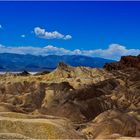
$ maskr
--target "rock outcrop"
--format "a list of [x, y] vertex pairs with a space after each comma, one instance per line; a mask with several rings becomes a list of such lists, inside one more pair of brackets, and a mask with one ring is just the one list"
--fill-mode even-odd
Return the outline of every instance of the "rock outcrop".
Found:
[[1, 138], [6, 137], [6, 138], [10, 137], [11, 139], [10, 135], [14, 133], [17, 135], [12, 135], [12, 137], [19, 138], [19, 137], [24, 138], [24, 137], [36, 139], [80, 139], [84, 138], [84, 136], [75, 130], [70, 122], [66, 119], [48, 116], [27, 115], [18, 113], [0, 113], [0, 136]]
[[[119, 139], [136, 137], [140, 137], [140, 85], [139, 56], [132, 58], [134, 57], [122, 57], [121, 61], [116, 63], [106, 65], [104, 69], [94, 69], [87, 67], [72, 67], [61, 62], [55, 70], [49, 73], [41, 75], [0, 75], [0, 124], [0, 138], [6, 137], [7, 138], [12, 137], [16, 138], [20, 137], [39, 138], [65, 138], [69, 139], [80, 138], [112, 138]], [[33, 129], [33, 134], [30, 134], [32, 129], [37, 128], [36, 133]], [[47, 116], [49, 115], [53, 116], [52, 118]], [[18, 129], [13, 130], [13, 127]]]
[[99, 138], [97, 139], [102, 138], [110, 139], [113, 138], [118, 138], [122, 136], [133, 137], [140, 137], [140, 119], [138, 113], [134, 112], [130, 112], [126, 113], [114, 110], [109, 110], [104, 112], [99, 115], [82, 130], [84, 134], [88, 136], [87, 137], [92, 139]]
[[104, 68], [110, 71], [113, 70], [118, 70], [130, 68], [138, 68], [136, 69], [140, 70], [140, 55], [136, 56], [125, 56], [121, 57], [120, 61], [118, 62], [109, 63], [105, 64]]

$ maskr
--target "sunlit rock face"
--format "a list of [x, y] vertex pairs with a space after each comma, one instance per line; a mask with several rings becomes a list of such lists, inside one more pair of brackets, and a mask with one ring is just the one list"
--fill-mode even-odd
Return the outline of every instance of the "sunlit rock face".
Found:
[[[105, 65], [104, 69], [97, 69], [86, 67], [73, 67], [61, 62], [55, 70], [49, 73], [46, 73], [34, 75], [28, 75], [28, 73], [20, 75], [0, 75], [0, 116], [2, 125], [0, 129], [0, 138], [6, 137], [7, 138], [12, 137], [16, 138], [20, 137], [39, 138], [84, 138], [112, 138], [119, 139], [136, 137], [140, 137], [140, 98], [140, 85], [139, 56], [135, 57], [130, 56], [128, 57], [123, 57], [119, 62]], [[30, 131], [26, 131], [26, 126], [30, 126], [32, 131], [32, 129], [38, 127], [37, 133], [30, 134]], [[13, 124], [18, 129], [13, 130]], [[20, 128], [25, 124], [25, 128]]]
[[140, 131], [139, 133], [140, 123], [140, 115], [139, 115], [135, 112], [130, 112], [124, 113], [117, 110], [110, 110], [106, 111], [97, 116], [95, 119], [90, 122], [89, 127], [88, 125], [82, 130], [85, 135], [90, 138], [107, 138], [109, 139], [114, 138], [118, 138], [122, 136], [136, 137], [140, 137]]
[[81, 139], [85, 138], [81, 133], [76, 131], [73, 127], [71, 123], [69, 120], [45, 115], [29, 115], [25, 114], [8, 112], [8, 113], [1, 112], [0, 115], [0, 138], [12, 138], [19, 139], [17, 138], [26, 139], [31, 139], [29, 138], [38, 139]]

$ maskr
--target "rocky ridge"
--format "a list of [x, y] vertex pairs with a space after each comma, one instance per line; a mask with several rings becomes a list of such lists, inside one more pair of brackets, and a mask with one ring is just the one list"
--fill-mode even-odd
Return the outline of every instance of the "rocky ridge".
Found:
[[[97, 138], [125, 139], [140, 138], [140, 85], [139, 56], [135, 57], [133, 63], [133, 57], [127, 56], [129, 57], [122, 57], [120, 61], [116, 63], [106, 64], [104, 69], [94, 69], [86, 67], [74, 67], [64, 64], [63, 62], [58, 65], [57, 69], [47, 74], [33, 76], [33, 75], [26, 76], [14, 75], [9, 75], [1, 76], [0, 85], [0, 121], [2, 125], [0, 129], [0, 137], [7, 137], [11, 136], [36, 138], [81, 138], [85, 139], [92, 138], [96, 139]], [[36, 134], [32, 134], [24, 128], [22, 126], [24, 123], [34, 128], [39, 127], [43, 128]], [[14, 124], [17, 129], [13, 129], [11, 124]], [[25, 119], [33, 119], [33, 123]], [[54, 120], [47, 116], [53, 116]], [[9, 124], [10, 128], [5, 127]], [[54, 121], [53, 126], [49, 126], [52, 125], [52, 121]], [[44, 132], [48, 132], [45, 136]], [[65, 129], [69, 132], [64, 131]], [[69, 125], [62, 125], [67, 124]]]
[[116, 62], [108, 63], [104, 65], [104, 68], [110, 71], [113, 70], [118, 70], [130, 68], [135, 68], [139, 70], [140, 70], [140, 55], [136, 56], [122, 56], [120, 60], [121, 61]]

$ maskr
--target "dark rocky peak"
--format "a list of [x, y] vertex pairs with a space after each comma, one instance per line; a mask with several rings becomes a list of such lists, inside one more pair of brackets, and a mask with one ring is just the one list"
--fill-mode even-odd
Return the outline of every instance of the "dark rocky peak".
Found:
[[62, 70], [68, 71], [72, 70], [72, 67], [66, 64], [62, 61], [63, 62], [59, 62], [57, 68], [57, 69]]
[[28, 71], [24, 70], [24, 71], [16, 75], [21, 76], [29, 76], [30, 74]]
[[122, 56], [120, 60], [121, 61], [110, 63], [105, 64], [104, 67], [105, 69], [110, 71], [113, 70], [120, 70], [128, 68], [135, 68], [139, 70], [140, 70], [140, 54], [137, 56]]
[[134, 66], [138, 64], [136, 63], [140, 63], [140, 56], [125, 56], [121, 57], [120, 63], [132, 66], [134, 65]]
[[65, 68], [69, 66], [66, 64], [62, 61], [58, 63], [58, 68]]

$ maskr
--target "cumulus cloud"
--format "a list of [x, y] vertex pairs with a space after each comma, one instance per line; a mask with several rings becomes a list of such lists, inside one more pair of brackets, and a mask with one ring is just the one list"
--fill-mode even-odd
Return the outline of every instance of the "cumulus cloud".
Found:
[[57, 31], [49, 32], [44, 29], [39, 27], [35, 27], [34, 30], [35, 35], [40, 38], [49, 39], [61, 39], [68, 40], [72, 38], [72, 36], [70, 35], [64, 35], [60, 33]]
[[67, 50], [63, 48], [53, 47], [55, 46], [49, 45], [42, 48], [38, 47], [26, 46], [16, 46], [18, 47], [8, 46], [0, 45], [0, 53], [12, 53], [21, 54], [25, 54], [40, 55], [44, 56], [49, 55], [54, 55], [52, 54], [58, 55], [71, 54], [71, 51]]
[[82, 55], [95, 57], [99, 57], [108, 59], [119, 60], [121, 56], [132, 55], [136, 55], [140, 54], [140, 49], [128, 49], [124, 46], [117, 44], [111, 44], [107, 49], [103, 49], [87, 50], [83, 50], [77, 49], [73, 50], [69, 50], [62, 47], [57, 47], [50, 45], [46, 46], [42, 48], [38, 47], [26, 46], [21, 46], [17, 47], [9, 46], [0, 45], [0, 53], [8, 53], [25, 54], [40, 55], [44, 56], [49, 55]]
[[92, 56], [96, 56], [104, 58], [109, 59], [119, 60], [121, 56], [132, 55], [136, 55], [140, 54], [140, 49], [128, 49], [124, 46], [117, 44], [111, 44], [107, 49], [103, 49], [89, 50], [88, 50], [82, 52], [86, 55]]
[[71, 39], [73, 37], [71, 35], [67, 35], [63, 38], [66, 40]]
[[20, 36], [23, 38], [25, 38], [25, 35], [23, 34]]

